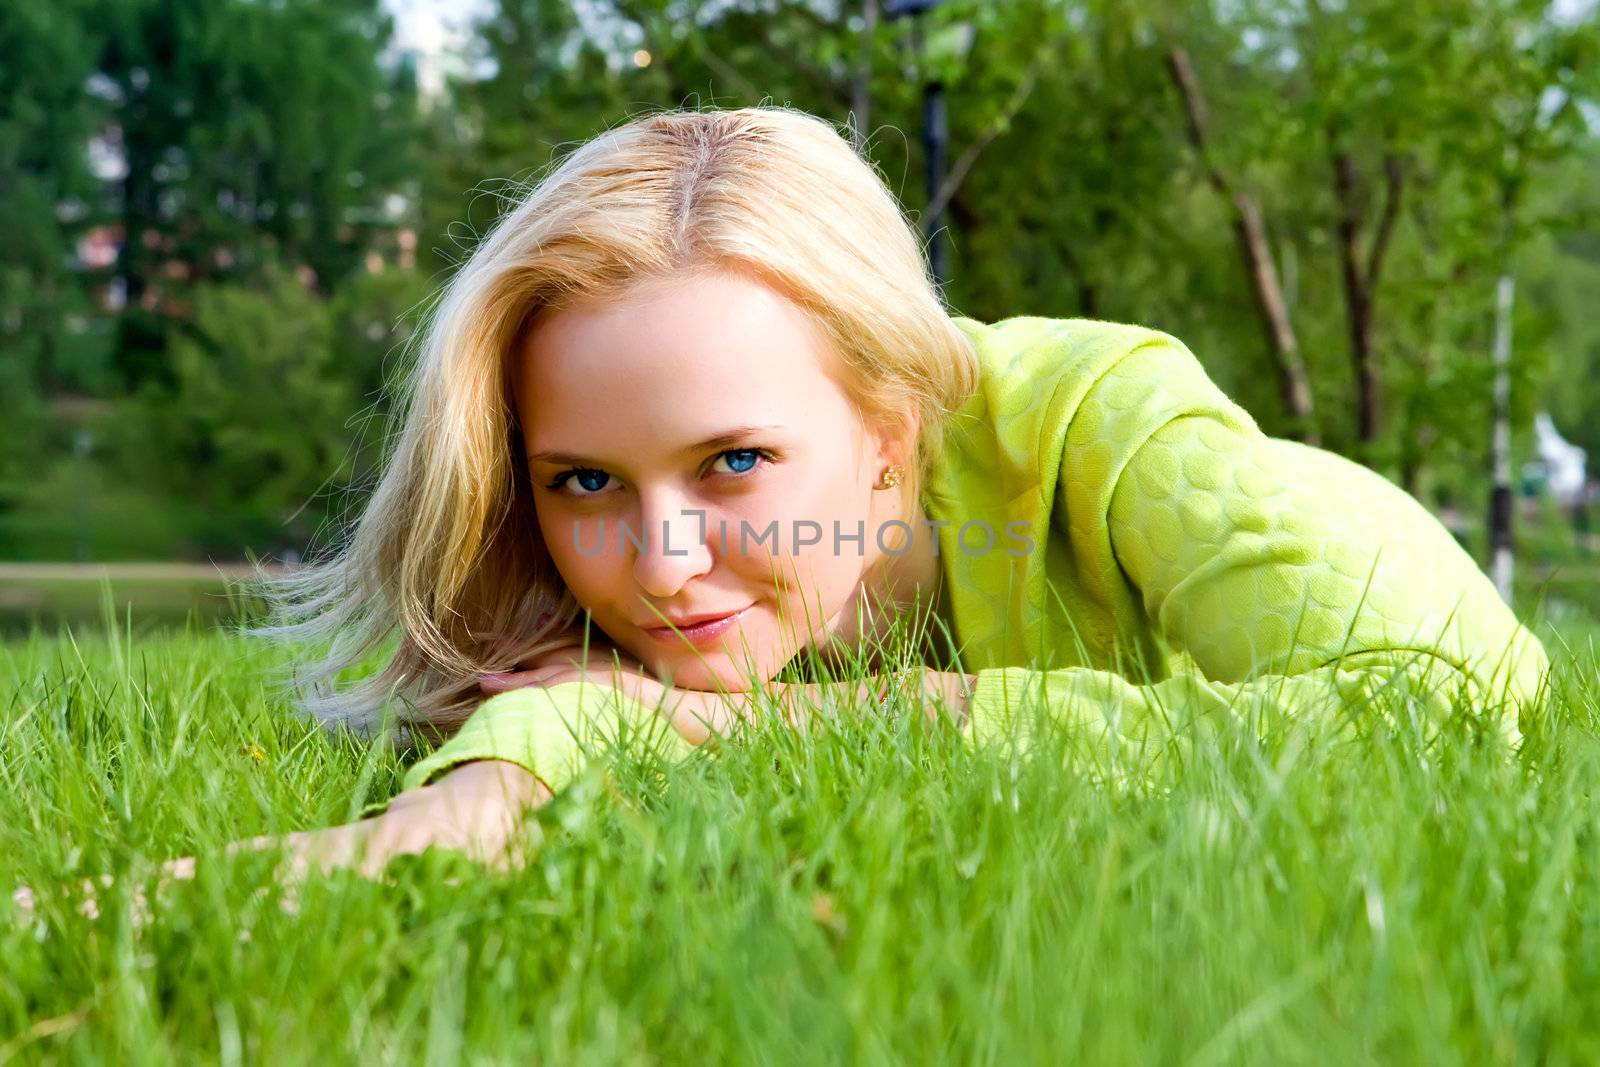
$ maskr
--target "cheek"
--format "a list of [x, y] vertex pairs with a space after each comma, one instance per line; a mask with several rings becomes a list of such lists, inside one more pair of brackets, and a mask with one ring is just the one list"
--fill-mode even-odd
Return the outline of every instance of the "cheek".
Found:
[[[726, 513], [727, 551], [721, 555], [727, 565], [751, 581], [758, 581], [782, 599], [799, 605], [802, 595], [814, 614], [818, 606], [831, 615], [850, 595], [876, 550], [871, 518], [864, 509], [861, 494], [850, 485], [818, 480], [809, 484], [773, 486], [772, 490], [743, 499]], [[775, 527], [777, 536], [759, 542], [760, 535]], [[739, 541], [741, 528], [749, 530], [742, 547]]]
[[604, 589], [620, 566], [611, 545], [607, 544], [601, 552], [600, 525], [596, 520], [571, 516], [549, 507], [539, 509], [540, 532], [546, 548], [562, 580], [581, 604], [591, 600], [590, 591]]

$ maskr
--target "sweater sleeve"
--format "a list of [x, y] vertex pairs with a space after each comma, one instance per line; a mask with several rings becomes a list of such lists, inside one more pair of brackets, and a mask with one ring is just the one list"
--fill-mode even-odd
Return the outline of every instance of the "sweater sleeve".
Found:
[[[516, 763], [540, 779], [552, 792], [558, 792], [583, 770], [590, 758], [615, 742], [636, 751], [650, 751], [671, 762], [683, 759], [696, 748], [664, 716], [607, 686], [576, 680], [548, 687], [525, 687], [501, 693], [483, 701], [452, 738], [406, 770], [401, 790], [417, 789], [458, 764], [484, 759], [498, 759]], [[364, 807], [362, 818], [385, 811], [391, 800], [386, 799]]]
[[[1104, 465], [1103, 492], [1061, 487], [1062, 499], [1078, 509], [1070, 525], [1081, 544], [1086, 527], [1098, 527], [1106, 541], [1104, 566], [1169, 645], [1187, 654], [1196, 669], [1144, 685], [1110, 672], [1086, 668], [1038, 671], [1009, 666], [979, 671], [970, 703], [969, 730], [979, 743], [1006, 734], [1026, 740], [1025, 725], [1040, 711], [1071, 726], [1068, 731], [1114, 778], [1138, 774], [1156, 761], [1181, 755], [1197, 735], [1231, 717], [1268, 710], [1288, 714], [1381, 714], [1384, 690], [1402, 688], [1433, 717], [1450, 715], [1458, 692], [1512, 742], [1519, 738], [1517, 719], [1531, 708], [1549, 664], [1537, 640], [1519, 624], [1482, 572], [1442, 525], [1410, 496], [1374, 472], [1329, 452], [1266, 436], [1197, 371], [1201, 401], [1131, 437], [1122, 466]], [[1133, 412], [1125, 381], [1107, 376], [1125, 397], [1112, 408]], [[1100, 523], [1082, 514], [1085, 500], [1101, 500]]]

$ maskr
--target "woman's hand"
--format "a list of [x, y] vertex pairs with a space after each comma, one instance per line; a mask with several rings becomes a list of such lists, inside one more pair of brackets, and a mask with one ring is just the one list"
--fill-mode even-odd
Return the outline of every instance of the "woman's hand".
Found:
[[[226, 845], [225, 854], [284, 847], [288, 858], [277, 874], [280, 881], [292, 885], [313, 869], [326, 872], [347, 867], [369, 878], [378, 878], [392, 859], [436, 847], [457, 852], [499, 870], [523, 865], [536, 841], [522, 831], [525, 811], [549, 801], [551, 794], [542, 783], [522, 767], [502, 760], [482, 760], [459, 765], [432, 784], [398, 794], [383, 814], [366, 820], [325, 829], [250, 838]], [[158, 900], [171, 882], [194, 878], [197, 858], [186, 856], [163, 862], [156, 892]], [[78, 910], [93, 919], [99, 914], [96, 882], [88, 881]], [[35, 909], [35, 893], [27, 886], [13, 893], [13, 902], [29, 913]], [[149, 919], [149, 906], [141, 891], [135, 898], [135, 920], [141, 923]], [[98, 887], [109, 887], [111, 880], [109, 875], [100, 877]]]
[[552, 793], [536, 778], [521, 766], [502, 760], [478, 760], [457, 766], [433, 783], [395, 795], [384, 813], [371, 819], [321, 830], [250, 840], [251, 847], [268, 847], [280, 842], [290, 847], [292, 876], [297, 878], [314, 866], [324, 871], [350, 867], [370, 878], [378, 877], [391, 859], [401, 855], [422, 853], [433, 846], [460, 853], [468, 858], [502, 870], [523, 865], [529, 841], [520, 832], [526, 810], [547, 803]]
[[976, 675], [954, 672], [942, 672], [928, 668], [923, 671], [919, 680], [922, 687], [923, 707], [930, 719], [937, 720], [941, 714], [940, 701], [944, 712], [958, 728], [964, 727], [970, 716], [970, 701], [977, 679]]
[[591, 629], [587, 636], [580, 627], [567, 630], [564, 643], [524, 661], [523, 669], [479, 674], [479, 688], [489, 696], [528, 686], [550, 687], [578, 680], [612, 689], [648, 709], [659, 709], [682, 736], [696, 746], [704, 743], [714, 732], [723, 733], [744, 713], [748, 703], [736, 695], [724, 698], [715, 693], [673, 688], [661, 682], [636, 658]]

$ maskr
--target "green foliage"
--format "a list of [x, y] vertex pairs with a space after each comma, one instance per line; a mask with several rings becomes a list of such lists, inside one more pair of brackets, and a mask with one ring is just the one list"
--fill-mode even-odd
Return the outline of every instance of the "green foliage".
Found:
[[0, 559], [59, 559], [64, 546], [77, 546], [85, 559], [220, 558], [298, 551], [320, 537], [336, 537], [350, 507], [348, 493], [369, 483], [389, 433], [388, 395], [409, 363], [410, 344], [426, 310], [427, 286], [416, 273], [393, 271], [362, 275], [327, 301], [283, 268], [271, 268], [254, 284], [213, 283], [195, 290], [194, 321], [169, 346], [174, 371], [171, 385], [148, 383], [134, 395], [86, 415], [76, 430], [92, 447], [86, 455], [62, 449], [50, 463], [33, 463], [11, 486], [10, 515], [0, 509]]
[[429, 114], [422, 136], [428, 147], [422, 205], [423, 231], [429, 238], [422, 259], [428, 266], [452, 266], [461, 261], [527, 182], [535, 181], [558, 156], [622, 118], [627, 110], [641, 110], [660, 97], [647, 76], [636, 72], [630, 60], [611, 55], [583, 34], [572, 6], [539, 0], [499, 0], [477, 26], [472, 59], [485, 74], [458, 78], [452, 82], [450, 104]]
[[411, 182], [413, 89], [404, 71], [390, 72], [377, 62], [390, 28], [377, 0], [290, 0], [269, 4], [229, 0], [102, 0], [99, 68], [120, 133], [128, 171], [114, 200], [114, 216], [129, 237], [117, 267], [129, 286], [117, 360], [129, 384], [168, 379], [171, 368], [164, 357], [165, 321], [186, 318], [189, 285], [213, 279], [247, 279], [276, 260], [305, 266], [325, 293], [351, 273], [375, 238], [395, 224], [385, 213], [387, 198]]
[[259, 288], [219, 284], [196, 290], [193, 328], [171, 344], [174, 384], [170, 389], [148, 386], [128, 404], [111, 447], [138, 482], [168, 498], [182, 500], [208, 519], [193, 530], [200, 549], [216, 554], [240, 543], [264, 552], [308, 543], [326, 521], [338, 519], [345, 487], [366, 477], [384, 438], [385, 422], [368, 423], [365, 409], [382, 383], [383, 361], [414, 325], [396, 319], [420, 294], [413, 276], [368, 279], [327, 303], [284, 270], [268, 270]]
[[348, 383], [332, 373], [331, 326], [327, 310], [293, 276], [269, 273], [262, 292], [227, 286], [208, 287], [195, 293], [194, 337], [178, 337], [170, 351], [176, 388], [169, 394], [146, 392], [144, 417], [128, 420], [143, 449], [178, 462], [159, 466], [178, 475], [177, 494], [213, 509], [220, 503], [244, 503], [255, 517], [282, 520], [298, 507], [303, 490], [344, 467], [343, 435], [337, 431], [356, 404]]
[[[69, 543], [168, 553], [308, 537], [336, 506], [317, 504], [283, 525], [319, 484], [349, 480], [349, 434], [320, 429], [298, 443], [224, 428], [210, 414], [227, 382], [282, 372], [319, 424], [382, 411], [380, 352], [366, 343], [356, 307], [381, 308], [389, 321], [441, 283], [525, 186], [589, 136], [653, 108], [785, 103], [851, 128], [915, 221], [931, 225], [922, 138], [923, 84], [946, 84], [951, 171], [943, 193], [954, 275], [946, 294], [955, 311], [989, 321], [1020, 313], [1147, 322], [1181, 337], [1270, 433], [1296, 432], [1235, 222], [1238, 196], [1258, 206], [1288, 316], [1307, 370], [1322, 444], [1360, 457], [1435, 506], [1485, 499], [1495, 281], [1508, 266], [1518, 278], [1512, 401], [1521, 452], [1532, 412], [1548, 408], [1565, 434], [1600, 456], [1592, 383], [1600, 351], [1587, 305], [1600, 257], [1600, 205], [1593, 176], [1600, 149], [1600, 19], [1592, 9], [1558, 13], [1540, 0], [1273, 0], [1175, 5], [1138, 0], [948, 0], [918, 19], [883, 17], [881, 2], [784, 0], [498, 0], [483, 11], [445, 96], [418, 100], [414, 64], [385, 56], [392, 28], [380, 0], [67, 0], [0, 11], [0, 412], [18, 445], [0, 456], [0, 551], [32, 557]], [[276, 355], [249, 356], [198, 324], [201, 292], [278, 292], [280, 269], [309, 280], [296, 326], [277, 325]], [[120, 377], [162, 398], [130, 422], [160, 441], [161, 470], [120, 463], [85, 396], [117, 401]], [[60, 496], [81, 483], [130, 518], [65, 538]], [[1204, 152], [1196, 151], [1168, 59], [1177, 47], [1191, 57], [1209, 117]], [[123, 226], [130, 239], [113, 271], [74, 269], [73, 244], [98, 225]], [[126, 174], [96, 178], [83, 147], [97, 135], [124, 155]], [[126, 283], [126, 308], [103, 304], [113, 273]], [[1373, 388], [1361, 389], [1356, 355], [1368, 348]], [[250, 317], [210, 296], [205, 315]], [[97, 442], [86, 460], [71, 453], [84, 428]], [[1359, 413], [1369, 403], [1378, 415], [1369, 435]]]
[[94, 384], [93, 366], [81, 360], [76, 336], [87, 328], [81, 318], [88, 309], [82, 280], [67, 267], [99, 186], [90, 170], [86, 145], [96, 130], [97, 104], [83, 91], [96, 59], [87, 3], [74, 0], [57, 4], [9, 4], [0, 9], [0, 236], [0, 414], [14, 445], [0, 452], [0, 485], [21, 474], [21, 456], [45, 442], [36, 405], [44, 395]]

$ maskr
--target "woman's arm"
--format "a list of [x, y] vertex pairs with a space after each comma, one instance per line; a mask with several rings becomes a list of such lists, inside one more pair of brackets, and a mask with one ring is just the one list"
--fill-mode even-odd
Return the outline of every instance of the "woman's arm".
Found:
[[[980, 671], [972, 702], [973, 738], [984, 741], [1026, 726], [1030, 706], [1070, 725], [1069, 736], [1114, 778], [1143, 773], [1157, 760], [1180, 757], [1201, 732], [1248, 714], [1371, 716], [1380, 714], [1389, 695], [1409, 694], [1427, 718], [1452, 716], [1457, 690], [1491, 727], [1515, 742], [1518, 716], [1534, 706], [1548, 662], [1537, 640], [1520, 624], [1470, 557], [1422, 506], [1383, 477], [1335, 454], [1266, 436], [1208, 380], [1185, 348], [1166, 342], [1135, 349], [1089, 391], [1070, 429], [1055, 511], [1080, 558], [1095, 559], [1169, 645], [1188, 654], [1197, 670], [1147, 684], [1098, 669], [1031, 671], [1015, 667]], [[1085, 461], [1083, 457], [1116, 457], [1115, 463]], [[1104, 444], [1130, 441], [1125, 452]]]
[[[359, 821], [323, 829], [242, 839], [227, 846], [227, 853], [282, 847], [287, 857], [279, 878], [292, 883], [312, 870], [352, 869], [375, 879], [394, 858], [439, 847], [497, 868], [522, 865], [539, 842], [525, 828], [526, 813], [545, 804], [580, 771], [591, 753], [610, 741], [651, 747], [662, 757], [676, 762], [750, 710], [747, 696], [673, 690], [617, 661], [607, 671], [586, 664], [603, 662], [610, 648], [598, 642], [588, 647], [589, 659], [575, 646], [542, 655], [534, 669], [490, 677], [483, 686], [491, 695], [452, 739], [407, 770], [400, 793], [367, 806]], [[890, 684], [920, 690], [931, 718], [941, 713], [941, 702], [959, 724], [974, 679], [925, 669], [909, 675], [868, 679], [854, 697], [867, 702], [885, 694]], [[795, 723], [803, 720], [804, 708], [822, 700], [821, 686], [787, 686], [778, 699]], [[184, 856], [163, 863], [161, 886], [195, 877], [196, 857]], [[81, 910], [96, 915], [98, 889], [109, 885], [109, 877], [86, 885]], [[20, 887], [13, 900], [27, 911], [35, 905], [31, 888]]]
[[[521, 768], [557, 793], [582, 769], [592, 752], [612, 741], [652, 752], [667, 762], [678, 762], [756, 711], [751, 694], [674, 690], [640, 671], [616, 666], [608, 669], [550, 662], [538, 668], [492, 679], [485, 687], [495, 693], [478, 708], [453, 738], [412, 766], [403, 779], [401, 797], [461, 765], [483, 760], [505, 761]], [[913, 690], [931, 719], [947, 713], [958, 723], [964, 722], [966, 702], [976, 678], [923, 668], [908, 676], [880, 676], [862, 680], [854, 692], [824, 692], [824, 685], [770, 683], [772, 705], [793, 725], [803, 725], [810, 709], [831, 698], [849, 700], [857, 707], [869, 707], [885, 698], [890, 686]], [[383, 811], [391, 802], [381, 801], [367, 807], [365, 815]]]
[[[380, 816], [324, 829], [250, 838], [228, 844], [225, 853], [282, 848], [286, 858], [276, 877], [291, 886], [310, 872], [352, 869], [370, 878], [378, 878], [393, 858], [437, 847], [452, 850], [498, 870], [522, 865], [538, 843], [525, 824], [525, 814], [551, 800], [551, 791], [523, 768], [503, 761], [486, 760], [461, 764], [436, 783], [397, 795]], [[159, 900], [170, 883], [194, 878], [197, 857], [185, 856], [163, 862], [155, 893]], [[84, 882], [76, 909], [90, 918], [98, 918], [100, 893], [113, 884], [110, 875]], [[13, 892], [13, 903], [29, 913], [37, 908], [36, 892], [24, 885]], [[150, 906], [140, 890], [135, 899], [134, 919], [141, 923], [149, 919]]]
[[[1230, 427], [1207, 417], [1187, 417], [1167, 423], [1138, 451], [1118, 481], [1109, 516], [1113, 550], [1151, 618], [1170, 642], [1186, 650], [1209, 678], [1236, 683], [1261, 675], [1297, 675], [1347, 662], [1406, 664], [1420, 657], [1460, 676], [1481, 708], [1509, 703], [1512, 712], [1532, 701], [1549, 664], [1540, 644], [1519, 622], [1466, 551], [1416, 500], [1375, 472], [1330, 452]], [[1514, 716], [1504, 727], [1515, 735]]]
[[244, 847], [265, 847], [279, 843], [285, 845], [291, 857], [291, 874], [297, 877], [309, 869], [352, 868], [369, 877], [376, 877], [392, 858], [436, 847], [455, 851], [495, 868], [520, 866], [537, 842], [523, 831], [525, 813], [550, 801], [553, 791], [521, 767], [504, 761], [482, 760], [461, 764], [438, 782], [397, 795], [380, 817], [315, 831], [252, 839]]
[[[517, 834], [523, 812], [548, 802], [583, 765], [585, 744], [620, 736], [631, 727], [630, 739], [655, 745], [657, 754], [671, 760], [683, 759], [708, 737], [707, 722], [749, 710], [741, 700], [723, 702], [716, 693], [680, 692], [667, 717], [612, 689], [586, 679], [515, 687], [484, 702], [460, 734], [407, 772], [405, 790], [379, 806], [385, 810], [374, 819], [283, 838], [297, 857], [297, 871], [314, 862], [323, 868], [353, 866], [372, 877], [397, 855], [420, 852], [431, 846], [453, 849], [496, 866], [522, 862], [515, 846], [530, 843]], [[880, 699], [895, 685], [921, 700], [930, 718], [946, 714], [962, 726], [975, 677], [926, 669], [865, 680], [855, 698], [862, 701]], [[791, 710], [812, 706], [822, 699], [821, 686], [789, 685], [776, 697]], [[581, 698], [587, 698], [589, 715], [579, 711]], [[654, 724], [668, 721], [674, 728], [659, 731]], [[515, 676], [494, 684], [515, 684]], [[797, 709], [789, 721], [803, 721]]]

